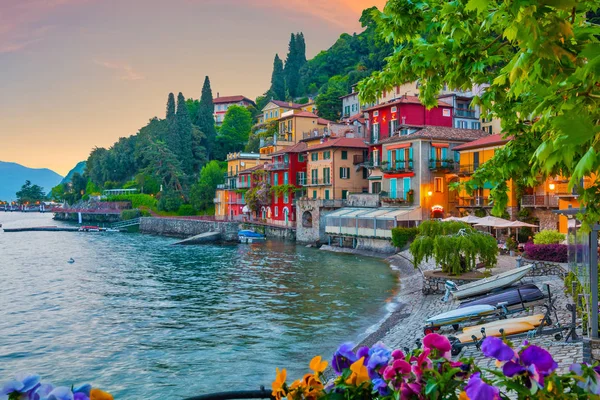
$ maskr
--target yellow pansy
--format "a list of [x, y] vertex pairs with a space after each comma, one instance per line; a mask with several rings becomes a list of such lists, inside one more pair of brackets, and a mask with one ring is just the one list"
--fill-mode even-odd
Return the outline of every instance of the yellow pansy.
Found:
[[465, 391], [462, 391], [459, 395], [459, 400], [470, 400]]
[[324, 372], [328, 364], [328, 362], [324, 360], [323, 361], [321, 356], [315, 356], [310, 362], [309, 366], [311, 370], [313, 370], [315, 374], [316, 375], [321, 373]]
[[281, 371], [276, 367], [276, 377], [272, 384], [272, 394], [277, 400], [281, 400], [286, 395], [284, 387], [286, 381], [287, 373], [286, 369], [282, 369]]
[[109, 393], [108, 393], [96, 388], [92, 388], [90, 392], [90, 400], [114, 400], [113, 396]]
[[370, 380], [366, 366], [364, 364], [364, 356], [351, 365], [349, 369], [353, 372], [346, 381], [347, 384], [358, 386], [366, 382], [369, 382]]

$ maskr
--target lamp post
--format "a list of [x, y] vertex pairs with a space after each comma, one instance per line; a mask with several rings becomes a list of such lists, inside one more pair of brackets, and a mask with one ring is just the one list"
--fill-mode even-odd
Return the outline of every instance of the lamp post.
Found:
[[429, 217], [430, 220], [431, 218], [430, 202], [429, 198], [430, 199], [432, 195], [433, 194], [431, 190], [430, 189], [427, 193], [427, 197], [426, 206]]

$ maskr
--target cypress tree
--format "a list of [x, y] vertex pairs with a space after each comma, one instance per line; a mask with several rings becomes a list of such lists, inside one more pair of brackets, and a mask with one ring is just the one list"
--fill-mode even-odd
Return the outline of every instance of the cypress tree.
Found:
[[286, 89], [291, 97], [294, 98], [299, 96], [300, 70], [306, 62], [306, 48], [303, 33], [291, 34], [285, 65], [285, 73]]
[[306, 46], [304, 36], [302, 32], [301, 32], [296, 35], [296, 47], [298, 60], [298, 64], [299, 68], [302, 68], [307, 61], [306, 56]]
[[275, 55], [273, 66], [273, 70], [271, 80], [271, 86], [270, 91], [273, 96], [275, 100], [285, 100], [285, 78], [282, 60], [279, 58], [278, 54]]
[[175, 99], [173, 93], [169, 93], [167, 105], [166, 115], [167, 125], [167, 130], [164, 134], [164, 141], [171, 152], [172, 152], [176, 155], [180, 154], [181, 145], [181, 141], [179, 136], [176, 118], [175, 105]]
[[181, 164], [184, 173], [189, 175], [193, 173], [193, 168], [194, 162], [192, 148], [192, 125], [185, 99], [181, 91], [178, 95], [177, 102], [176, 123], [178, 136], [180, 145], [179, 152], [177, 154]]
[[203, 86], [199, 105], [198, 109], [197, 124], [200, 130], [204, 134], [204, 138], [202, 144], [207, 150], [207, 155], [209, 160], [213, 159], [213, 147], [216, 140], [217, 133], [215, 128], [214, 113], [214, 108], [212, 92], [210, 85], [210, 81], [208, 76], [206, 76]]

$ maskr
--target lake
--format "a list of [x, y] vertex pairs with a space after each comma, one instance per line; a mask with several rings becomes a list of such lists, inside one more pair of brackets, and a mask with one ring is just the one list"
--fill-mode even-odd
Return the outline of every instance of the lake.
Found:
[[[385, 316], [398, 288], [398, 277], [385, 263], [373, 258], [333, 253], [277, 241], [247, 245], [170, 246], [176, 239], [131, 233], [97, 233], [41, 232], [6, 233], [0, 232], [0, 382], [4, 382], [18, 371], [38, 372], [45, 381], [65, 385], [89, 382], [112, 393], [116, 399], [175, 399], [224, 390], [251, 390], [263, 385], [269, 389], [277, 368], [287, 368], [289, 382], [308, 372], [308, 363], [315, 354], [329, 359], [339, 343], [356, 340]], [[61, 225], [51, 219], [51, 214], [0, 212], [0, 222], [6, 227]]]

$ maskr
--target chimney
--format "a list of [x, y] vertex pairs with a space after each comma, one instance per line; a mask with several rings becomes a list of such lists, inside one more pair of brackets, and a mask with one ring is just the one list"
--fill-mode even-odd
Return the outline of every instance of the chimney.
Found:
[[217, 98], [221, 97], [220, 96], [219, 92], [217, 92]]

